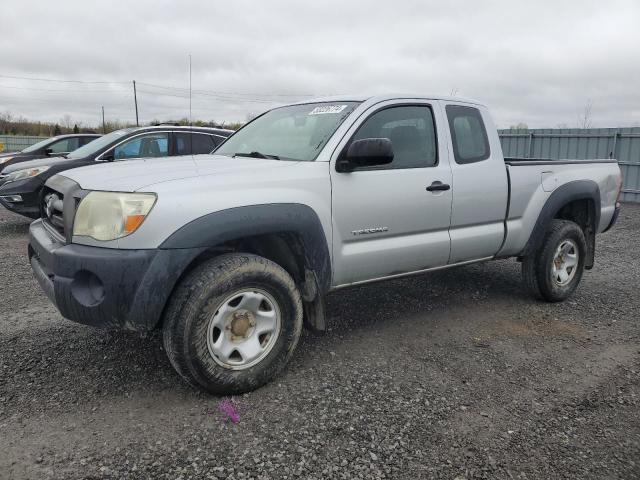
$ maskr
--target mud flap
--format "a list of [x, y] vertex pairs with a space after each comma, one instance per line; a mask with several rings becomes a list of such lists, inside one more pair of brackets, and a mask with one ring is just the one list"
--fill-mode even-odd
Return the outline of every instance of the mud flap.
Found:
[[303, 301], [304, 317], [304, 326], [310, 330], [317, 333], [326, 331], [326, 323], [324, 298], [318, 295], [312, 302]]
[[303, 301], [304, 317], [304, 323], [305, 327], [314, 332], [322, 332], [326, 330], [325, 306], [324, 298], [319, 292], [316, 274], [311, 269], [305, 269], [305, 279], [301, 289]]

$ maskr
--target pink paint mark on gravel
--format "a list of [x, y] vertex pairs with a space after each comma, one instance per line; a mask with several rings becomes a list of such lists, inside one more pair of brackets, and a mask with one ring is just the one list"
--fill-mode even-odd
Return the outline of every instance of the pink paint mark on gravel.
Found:
[[238, 423], [239, 419], [239, 414], [235, 407], [230, 399], [222, 399], [218, 405], [218, 409], [221, 413], [225, 415], [230, 419], [233, 424]]

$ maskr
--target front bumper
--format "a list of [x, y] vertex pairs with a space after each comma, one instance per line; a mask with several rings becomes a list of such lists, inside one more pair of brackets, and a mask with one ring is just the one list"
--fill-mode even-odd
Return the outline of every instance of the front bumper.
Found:
[[[0, 204], [9, 210], [14, 212], [34, 219], [39, 217], [40, 193], [43, 184], [41, 180], [36, 178], [20, 180], [14, 182], [6, 183], [0, 186]], [[9, 197], [13, 197], [18, 195], [21, 201], [9, 201]]]
[[34, 275], [45, 293], [65, 318], [76, 322], [101, 328], [146, 331], [156, 328], [160, 321], [164, 307], [177, 281], [190, 263], [204, 249], [175, 249], [125, 250], [94, 247], [72, 244], [65, 244], [52, 235], [40, 219], [30, 225], [29, 256]]

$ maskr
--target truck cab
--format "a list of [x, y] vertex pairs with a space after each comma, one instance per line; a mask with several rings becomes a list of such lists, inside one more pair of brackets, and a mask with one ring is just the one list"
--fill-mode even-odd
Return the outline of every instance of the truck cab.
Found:
[[[508, 198], [507, 176], [497, 135], [487, 135], [496, 130], [485, 108], [475, 103], [421, 99], [394, 99], [372, 104], [349, 128], [330, 161], [339, 162], [352, 142], [367, 138], [388, 138], [392, 144], [394, 157], [389, 164], [370, 166], [357, 166], [346, 174], [331, 168], [335, 266], [333, 281], [339, 285], [350, 284], [407, 272], [458, 263], [491, 257], [498, 252], [504, 237], [504, 220]], [[482, 197], [481, 207], [474, 199]]]

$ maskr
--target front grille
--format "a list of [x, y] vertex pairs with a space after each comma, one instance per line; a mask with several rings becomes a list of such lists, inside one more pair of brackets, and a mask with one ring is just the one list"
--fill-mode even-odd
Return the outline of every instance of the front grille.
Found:
[[40, 202], [40, 207], [43, 224], [52, 235], [59, 237], [58, 240], [66, 244], [72, 242], [72, 235], [74, 216], [80, 200], [87, 192], [81, 189], [79, 185], [74, 181], [64, 176], [59, 175], [55, 175], [47, 180], [43, 189]]
[[57, 191], [48, 187], [45, 187], [42, 198], [42, 207], [41, 212], [44, 223], [52, 228], [65, 239], [66, 236], [63, 209], [64, 211], [64, 195]]

